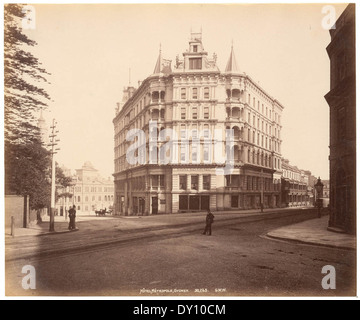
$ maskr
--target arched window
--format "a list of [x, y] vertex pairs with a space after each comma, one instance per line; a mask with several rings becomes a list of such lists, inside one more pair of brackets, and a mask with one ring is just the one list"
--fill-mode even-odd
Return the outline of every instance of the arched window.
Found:
[[240, 136], [240, 131], [239, 127], [235, 126], [231, 129], [233, 129], [234, 138], [235, 140], [239, 140]]

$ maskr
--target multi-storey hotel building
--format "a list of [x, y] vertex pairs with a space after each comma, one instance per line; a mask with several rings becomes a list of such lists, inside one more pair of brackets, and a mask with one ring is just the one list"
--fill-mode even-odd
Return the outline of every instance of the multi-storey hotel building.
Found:
[[[247, 75], [239, 70], [232, 47], [225, 71], [221, 72], [218, 67], [215, 53], [210, 59], [202, 44], [201, 34], [192, 32], [188, 47], [181, 60], [178, 56], [173, 66], [169, 60], [163, 60], [160, 51], [154, 72], [140, 84], [138, 88], [130, 87], [124, 88], [123, 102], [118, 104], [115, 117], [113, 121], [115, 134], [115, 214], [142, 214], [173, 213], [209, 209], [213, 210], [258, 208], [262, 202], [265, 207], [281, 206], [281, 117], [283, 106]], [[140, 133], [132, 134], [137, 128]]]

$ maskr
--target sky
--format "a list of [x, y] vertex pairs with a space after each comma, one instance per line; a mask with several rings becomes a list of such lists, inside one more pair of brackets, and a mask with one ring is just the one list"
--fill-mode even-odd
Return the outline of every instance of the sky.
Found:
[[[88, 160], [105, 178], [111, 176], [114, 170], [114, 133], [112, 121], [115, 115], [116, 103], [122, 100], [122, 88], [130, 83], [136, 87], [139, 80], [143, 80], [153, 73], [161, 44], [163, 58], [175, 61], [176, 55], [181, 56], [188, 47], [190, 32], [202, 31], [203, 46], [211, 58], [213, 52], [217, 53], [217, 65], [223, 72], [233, 44], [238, 66], [285, 107], [282, 116], [282, 156], [290, 160], [290, 164], [294, 165], [324, 179], [329, 178], [329, 109], [324, 97], [330, 86], [330, 63], [325, 49], [330, 41], [329, 31], [323, 28], [322, 22], [325, 15], [322, 10], [325, 4], [259, 4], [255, 5], [235, 4], [91, 4], [60, 4], [54, 5], [34, 4], [36, 16], [35, 29], [24, 32], [39, 44], [31, 50], [40, 60], [47, 71], [52, 74], [47, 78], [51, 84], [44, 86], [53, 100], [43, 115], [50, 127], [52, 119], [56, 118], [60, 150], [56, 157], [57, 162], [72, 170], [80, 168]], [[347, 4], [332, 4], [338, 18]]]

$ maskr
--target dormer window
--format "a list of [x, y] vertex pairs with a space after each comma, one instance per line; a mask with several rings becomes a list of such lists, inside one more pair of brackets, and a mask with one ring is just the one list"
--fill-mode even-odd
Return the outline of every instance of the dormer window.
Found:
[[198, 52], [198, 47], [199, 46], [195, 45], [193, 47], [193, 52]]
[[202, 69], [202, 58], [190, 58], [189, 61], [189, 69], [192, 70], [196, 69], [198, 70]]

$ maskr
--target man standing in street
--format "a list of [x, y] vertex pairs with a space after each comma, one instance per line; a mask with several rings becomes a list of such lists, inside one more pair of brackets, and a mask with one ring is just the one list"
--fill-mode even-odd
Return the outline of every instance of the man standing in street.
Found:
[[69, 213], [70, 222], [69, 223], [69, 230], [74, 230], [76, 229], [75, 224], [76, 212], [76, 208], [75, 210], [76, 206], [74, 204], [73, 207], [68, 211]]
[[211, 226], [213, 222], [214, 218], [214, 216], [211, 212], [209, 208], [208, 213], [206, 217], [206, 225], [203, 233], [204, 235], [206, 234], [211, 235], [212, 229], [211, 231]]

